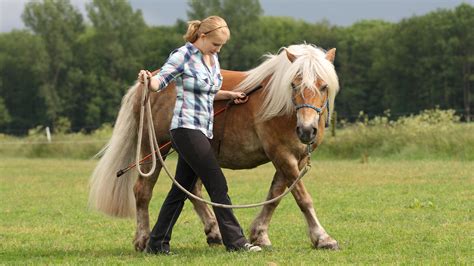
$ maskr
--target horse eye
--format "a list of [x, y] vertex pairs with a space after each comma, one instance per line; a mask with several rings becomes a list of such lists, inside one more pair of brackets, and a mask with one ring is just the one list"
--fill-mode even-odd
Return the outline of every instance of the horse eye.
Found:
[[328, 87], [328, 85], [327, 84], [323, 85], [320, 89], [320, 91], [326, 91]]

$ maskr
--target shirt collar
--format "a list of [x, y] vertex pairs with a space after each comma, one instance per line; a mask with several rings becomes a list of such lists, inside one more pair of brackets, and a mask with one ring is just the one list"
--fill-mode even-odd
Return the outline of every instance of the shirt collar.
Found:
[[191, 53], [195, 54], [200, 52], [198, 48], [193, 45], [193, 44], [189, 42], [185, 42], [187, 43], [185, 44], [188, 50], [192, 52]]

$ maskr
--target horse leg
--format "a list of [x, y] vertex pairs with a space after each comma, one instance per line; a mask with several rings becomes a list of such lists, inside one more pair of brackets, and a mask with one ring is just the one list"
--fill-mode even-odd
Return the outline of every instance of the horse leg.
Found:
[[296, 185], [292, 191], [292, 193], [298, 205], [305, 217], [308, 225], [309, 235], [312, 243], [315, 248], [322, 249], [328, 249], [335, 250], [339, 249], [337, 241], [330, 237], [320, 223], [317, 217], [313, 204], [312, 198], [306, 189], [301, 179]]
[[[222, 238], [218, 226], [217, 221], [214, 214], [207, 204], [192, 198], [189, 198], [193, 205], [196, 212], [204, 225], [204, 231], [206, 235], [207, 239], [207, 243], [210, 245], [218, 245], [222, 244]], [[202, 183], [199, 178], [192, 192], [192, 193], [198, 197], [202, 198]]]
[[[144, 250], [148, 241], [150, 232], [149, 217], [149, 203], [152, 197], [152, 192], [158, 178], [159, 174], [161, 170], [161, 166], [157, 165], [155, 172], [149, 177], [139, 176], [136, 182], [134, 187], [134, 191], [136, 202], [136, 213], [137, 225], [136, 232], [133, 243], [136, 251], [140, 251]], [[150, 169], [143, 169], [146, 171]]]
[[[261, 246], [271, 247], [271, 242], [268, 236], [268, 229], [271, 218], [274, 211], [279, 204], [280, 200], [270, 203], [263, 206], [260, 212], [252, 223], [250, 228], [250, 241], [254, 244]], [[284, 192], [286, 187], [286, 183], [281, 173], [277, 171], [275, 174], [267, 196], [267, 200], [272, 199], [280, 195]]]

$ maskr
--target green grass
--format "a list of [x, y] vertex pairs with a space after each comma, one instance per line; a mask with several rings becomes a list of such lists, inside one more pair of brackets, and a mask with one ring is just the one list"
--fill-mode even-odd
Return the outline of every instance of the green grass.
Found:
[[[124, 264], [223, 265], [266, 265], [273, 263], [279, 265], [358, 264], [473, 264], [474, 228], [473, 216], [474, 204], [474, 162], [458, 161], [392, 161], [371, 159], [368, 164], [362, 164], [357, 161], [345, 161], [313, 160], [313, 168], [303, 179], [313, 198], [318, 217], [330, 235], [339, 241], [342, 250], [336, 252], [312, 249], [306, 233], [307, 228], [301, 212], [290, 195], [281, 202], [273, 217], [270, 229], [270, 237], [273, 243], [273, 249], [259, 254], [227, 253], [223, 247], [209, 248], [206, 243], [201, 223], [193, 211], [191, 204], [187, 203], [173, 233], [172, 250], [178, 255], [172, 256], [148, 256], [133, 250], [132, 241], [136, 222], [131, 219], [115, 219], [87, 210], [88, 178], [96, 161], [48, 159], [1, 159], [0, 167], [0, 264]], [[234, 203], [248, 203], [260, 201], [265, 197], [274, 168], [267, 164], [256, 169], [241, 171], [225, 171], [229, 181], [230, 194]], [[158, 182], [150, 209], [153, 224], [161, 203], [171, 183], [163, 175]], [[242, 225], [246, 231], [259, 209], [235, 210]], [[170, 166], [176, 163], [171, 159]]]
[[0, 158], [9, 158], [13, 157], [22, 158], [59, 158], [82, 159], [91, 159], [108, 141], [112, 134], [112, 127], [108, 124], [104, 124], [102, 127], [88, 134], [82, 132], [70, 133], [61, 133], [53, 134], [51, 143], [48, 143], [44, 129], [40, 127], [30, 130], [28, 135], [21, 137], [6, 135], [0, 133]]

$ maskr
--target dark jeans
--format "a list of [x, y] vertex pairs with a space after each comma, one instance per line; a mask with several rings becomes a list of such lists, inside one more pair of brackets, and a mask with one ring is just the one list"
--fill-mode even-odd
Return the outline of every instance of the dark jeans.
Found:
[[[225, 177], [219, 165], [211, 147], [209, 140], [201, 131], [183, 128], [179, 128], [171, 131], [171, 137], [173, 146], [179, 154], [175, 178], [181, 185], [189, 191], [193, 189], [198, 177], [200, 177], [213, 202], [225, 204], [232, 204], [228, 194], [228, 189]], [[177, 220], [188, 196], [173, 184], [162, 206], [156, 223], [151, 233], [148, 248], [157, 251], [169, 250], [169, 244], [171, 237], [173, 227]], [[247, 241], [244, 236], [242, 229], [233, 213], [232, 209], [217, 208], [213, 207], [224, 244], [228, 250], [240, 249]]]

